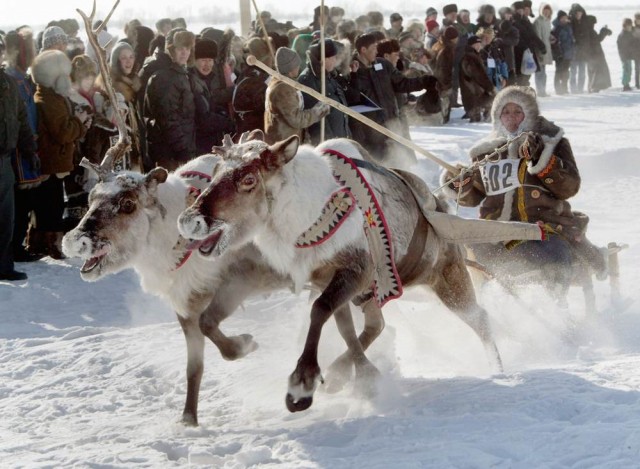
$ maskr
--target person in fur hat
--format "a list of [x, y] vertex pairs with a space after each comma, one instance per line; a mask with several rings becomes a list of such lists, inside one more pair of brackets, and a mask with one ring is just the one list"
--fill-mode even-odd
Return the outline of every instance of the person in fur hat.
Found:
[[[271, 76], [256, 66], [247, 66], [236, 81], [236, 87], [232, 101], [238, 133], [259, 129], [264, 131], [264, 118], [266, 89]], [[252, 55], [272, 69], [274, 57], [269, 44], [262, 38], [255, 37], [246, 42], [245, 49], [247, 55]]]
[[[14, 198], [14, 187], [15, 179], [10, 156], [17, 150], [30, 160], [30, 165], [36, 170], [39, 162], [36, 153], [35, 139], [29, 124], [25, 105], [20, 95], [16, 81], [5, 72], [4, 68], [0, 66], [0, 119], [2, 126], [0, 133], [0, 274], [0, 280], [13, 281], [27, 280], [27, 274], [15, 270], [12, 239], [14, 228], [14, 215], [15, 211]], [[5, 44], [1, 34], [0, 37], [0, 63], [4, 56]]]
[[38, 113], [38, 144], [42, 175], [47, 177], [38, 188], [38, 205], [35, 210], [38, 236], [43, 242], [30, 242], [28, 247], [29, 251], [37, 250], [37, 246], [43, 246], [47, 254], [53, 258], [59, 259], [64, 257], [60, 249], [60, 245], [64, 228], [63, 222], [64, 202], [63, 178], [74, 170], [74, 158], [76, 143], [86, 134], [86, 127], [84, 123], [90, 120], [90, 114], [86, 112], [79, 112], [74, 115], [69, 97], [72, 85], [70, 77], [72, 66], [66, 54], [57, 50], [49, 50], [39, 54], [35, 59], [31, 68], [34, 80], [37, 86], [34, 98]]
[[453, 74], [457, 40], [458, 42], [458, 30], [453, 26], [447, 26], [432, 49], [435, 54], [435, 58], [433, 70], [434, 74], [438, 81], [438, 90], [440, 95], [444, 123], [448, 123], [450, 116], [451, 108], [455, 99], [452, 95], [453, 93]]
[[158, 52], [159, 68], [151, 76], [145, 91], [143, 112], [147, 126], [148, 155], [152, 163], [172, 171], [197, 155], [195, 136], [195, 103], [187, 68], [191, 60], [195, 41], [194, 34], [182, 28], [174, 28], [167, 34], [164, 52]]
[[539, 67], [539, 71], [535, 73], [535, 80], [536, 90], [539, 97], [543, 97], [547, 96], [546, 87], [547, 79], [546, 66], [553, 63], [551, 39], [556, 40], [551, 34], [552, 26], [552, 20], [553, 8], [547, 3], [541, 3], [539, 16], [533, 22], [534, 29], [537, 35], [545, 45], [546, 50], [544, 54], [540, 52], [536, 53]]
[[459, 79], [462, 102], [466, 113], [469, 117], [471, 122], [481, 122], [484, 116], [488, 115], [492, 99], [496, 92], [495, 87], [487, 74], [480, 52], [483, 47], [482, 39], [475, 34], [468, 39], [466, 49], [460, 64]]
[[[40, 170], [32, 171], [32, 163], [22, 152], [15, 151], [11, 152], [11, 162], [15, 170], [16, 182], [14, 193], [15, 207], [15, 219], [13, 237], [13, 255], [14, 261], [21, 262], [35, 261], [42, 256], [28, 253], [25, 248], [25, 239], [28, 233], [30, 214], [37, 202], [37, 191], [32, 190], [40, 184]], [[8, 32], [5, 38], [6, 49], [5, 58], [6, 65], [5, 73], [16, 81], [20, 96], [26, 107], [27, 118], [32, 134], [37, 136], [37, 110], [34, 99], [35, 87], [28, 72], [36, 55], [35, 44], [32, 30], [27, 26]]]
[[216, 97], [220, 84], [215, 72], [218, 55], [218, 46], [215, 41], [207, 39], [197, 39], [195, 46], [195, 64], [189, 68], [189, 75], [196, 105], [196, 143], [198, 154], [210, 153], [213, 146], [221, 146], [224, 134], [235, 134], [235, 123], [229, 118], [228, 108], [225, 104], [217, 101]]
[[578, 192], [581, 179], [571, 147], [562, 129], [540, 115], [535, 93], [530, 87], [511, 86], [496, 94], [491, 111], [493, 131], [470, 149], [471, 162], [475, 163], [496, 152], [486, 164], [468, 169], [461, 165], [461, 174], [455, 175], [445, 170], [440, 177], [447, 195], [468, 207], [479, 206], [480, 218], [499, 221], [542, 222], [553, 233], [547, 241], [526, 241], [508, 250], [503, 243], [479, 245], [473, 249], [478, 260], [486, 265], [502, 278], [508, 277], [509, 273], [542, 270], [547, 282], [546, 286], [560, 304], [565, 304], [566, 296], [573, 274], [571, 265], [576, 257], [586, 260], [600, 278], [606, 276], [607, 267], [603, 252], [590, 243], [585, 236], [588, 219], [586, 215], [572, 210], [568, 200]]
[[[304, 109], [303, 93], [275, 78], [269, 82], [266, 93], [265, 128], [265, 141], [270, 144], [283, 140], [293, 135], [298, 135], [301, 141], [305, 141], [304, 134], [307, 128], [329, 114], [330, 108], [327, 104], [319, 102], [309, 109]], [[282, 47], [277, 50], [275, 59], [277, 71], [284, 76], [296, 80], [299, 74], [301, 62], [298, 54], [293, 50], [286, 47]]]

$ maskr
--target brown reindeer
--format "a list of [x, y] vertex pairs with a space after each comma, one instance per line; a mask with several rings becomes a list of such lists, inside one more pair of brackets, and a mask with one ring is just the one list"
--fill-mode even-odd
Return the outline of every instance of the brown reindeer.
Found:
[[[223, 155], [224, 161], [215, 167], [212, 183], [179, 218], [179, 229], [183, 236], [213, 244], [211, 254], [218, 255], [252, 241], [276, 270], [290, 275], [297, 286], [309, 280], [322, 292], [312, 305], [310, 325], [303, 352], [290, 378], [286, 402], [289, 411], [301, 411], [311, 406], [314, 392], [321, 378], [317, 357], [318, 346], [323, 325], [332, 314], [343, 314], [348, 302], [368, 294], [374, 277], [374, 265], [363, 226], [366, 218], [360, 209], [355, 209], [324, 243], [303, 249], [296, 246], [300, 235], [317, 222], [329, 200], [340, 188], [334, 176], [335, 160], [322, 153], [329, 148], [352, 158], [368, 158], [362, 147], [352, 141], [341, 139], [327, 142], [317, 149], [307, 146], [300, 147], [296, 136], [270, 146], [263, 142], [255, 141], [235, 145]], [[431, 287], [443, 303], [475, 331], [498, 370], [502, 368], [500, 356], [492, 336], [486, 311], [477, 304], [474, 291], [466, 269], [461, 246], [443, 241], [424, 216], [412, 192], [402, 178], [383, 168], [360, 160], [357, 164], [377, 197], [391, 234], [392, 253], [403, 285], [421, 285]], [[352, 356], [364, 371], [356, 379], [370, 379], [375, 373], [353, 331], [347, 338]]]

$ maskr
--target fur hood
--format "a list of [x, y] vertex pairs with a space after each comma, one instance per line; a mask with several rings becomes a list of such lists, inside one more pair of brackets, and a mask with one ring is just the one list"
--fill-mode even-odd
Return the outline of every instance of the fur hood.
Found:
[[39, 86], [53, 89], [58, 94], [64, 96], [68, 96], [71, 88], [71, 82], [70, 75], [72, 67], [71, 62], [65, 53], [57, 50], [48, 50], [37, 55], [33, 62], [31, 69], [34, 82]]
[[[522, 131], [532, 131], [541, 135], [545, 143], [545, 147], [539, 160], [535, 166], [530, 164], [528, 171], [532, 174], [536, 174], [546, 167], [558, 142], [564, 137], [564, 130], [540, 115], [534, 90], [530, 87], [512, 86], [504, 89], [496, 95], [491, 111], [493, 128], [491, 133], [471, 148], [470, 155], [473, 159], [492, 151], [505, 144], [511, 135], [501, 123], [500, 116], [504, 107], [508, 103], [515, 103], [523, 109], [525, 116], [518, 133]], [[510, 158], [518, 158], [518, 147], [521, 143], [521, 139], [516, 139], [509, 145], [508, 152]]]

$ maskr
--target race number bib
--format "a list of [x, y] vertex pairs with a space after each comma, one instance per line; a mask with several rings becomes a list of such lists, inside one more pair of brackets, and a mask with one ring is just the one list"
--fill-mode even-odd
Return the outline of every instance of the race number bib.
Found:
[[483, 184], [487, 195], [495, 195], [502, 194], [515, 189], [521, 186], [518, 176], [518, 169], [520, 160], [506, 159], [493, 163], [489, 163], [480, 168]]

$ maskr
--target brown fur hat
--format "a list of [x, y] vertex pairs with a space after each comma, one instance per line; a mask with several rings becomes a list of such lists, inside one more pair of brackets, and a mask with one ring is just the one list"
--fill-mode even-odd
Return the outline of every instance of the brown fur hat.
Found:
[[70, 76], [73, 83], [78, 83], [85, 78], [89, 76], [97, 77], [98, 71], [97, 64], [87, 55], [77, 55], [72, 61], [72, 68]]
[[194, 48], [195, 44], [195, 35], [183, 28], [173, 28], [167, 35], [165, 43], [165, 50], [168, 52], [178, 47], [183, 47]]
[[71, 62], [65, 53], [57, 50], [48, 50], [37, 55], [33, 62], [31, 69], [33, 79], [36, 84], [42, 87], [51, 88], [57, 93], [64, 96], [68, 95], [71, 88], [71, 84], [70, 75], [72, 66]]
[[264, 62], [268, 58], [271, 56], [271, 53], [268, 45], [266, 41], [258, 37], [253, 37], [246, 42], [245, 47], [249, 52], [250, 54], [255, 56], [259, 60]]

